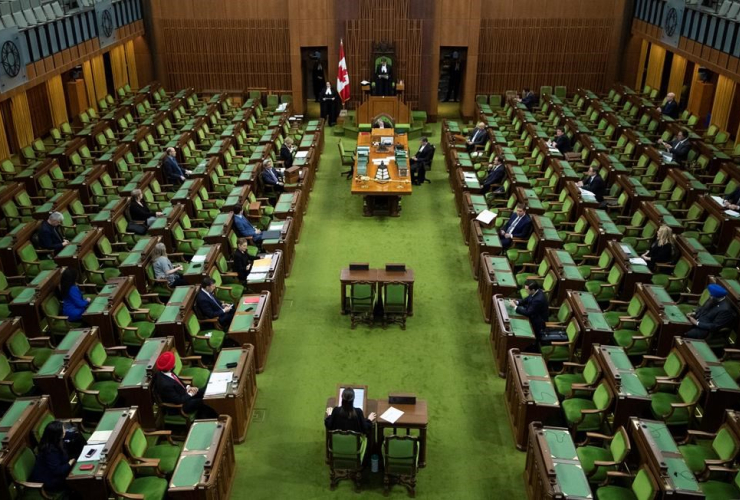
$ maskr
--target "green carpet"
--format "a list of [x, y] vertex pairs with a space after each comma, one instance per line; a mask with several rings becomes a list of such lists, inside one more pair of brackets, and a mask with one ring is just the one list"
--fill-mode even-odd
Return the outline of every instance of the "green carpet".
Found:
[[[237, 472], [232, 499], [273, 499], [376, 498], [382, 495], [382, 475], [365, 470], [362, 494], [354, 494], [351, 482], [343, 481], [334, 493], [329, 490], [329, 469], [325, 462], [323, 415], [327, 398], [334, 394], [337, 383], [368, 384], [370, 398], [381, 398], [394, 391], [413, 392], [429, 403], [427, 467], [418, 472], [417, 496], [421, 498], [458, 499], [523, 498], [525, 455], [515, 449], [504, 400], [504, 381], [496, 375], [488, 338], [489, 326], [483, 322], [454, 203], [446, 175], [440, 142], [439, 123], [430, 141], [438, 148], [429, 177], [433, 182], [414, 189], [414, 195], [404, 198], [402, 215], [398, 218], [362, 218], [362, 198], [350, 196], [349, 182], [338, 174], [343, 170], [338, 157], [337, 140], [329, 132], [293, 268], [279, 320], [274, 324], [275, 334], [265, 371], [258, 376], [257, 420], [252, 422], [245, 443], [236, 447]], [[414, 315], [408, 321], [406, 332], [396, 325], [387, 328], [360, 326], [351, 331], [349, 318], [339, 314], [339, 272], [351, 261], [369, 262], [375, 268], [390, 262], [404, 262], [416, 272]], [[407, 497], [404, 487], [395, 486], [390, 495], [397, 498]], [[355, 148], [353, 142], [343, 138], [346, 148]], [[412, 155], [418, 148], [418, 141], [411, 142]]]

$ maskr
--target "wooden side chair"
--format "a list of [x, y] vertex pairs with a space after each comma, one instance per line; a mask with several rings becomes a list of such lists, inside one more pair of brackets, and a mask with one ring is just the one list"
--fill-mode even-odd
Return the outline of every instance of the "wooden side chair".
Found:
[[415, 498], [416, 490], [416, 476], [418, 469], [419, 448], [418, 437], [409, 435], [392, 435], [385, 438], [383, 444], [384, 476], [384, 495], [389, 496], [391, 486], [394, 482], [405, 486], [410, 496]]
[[327, 433], [327, 440], [326, 445], [328, 461], [330, 469], [330, 487], [333, 491], [340, 480], [347, 479], [351, 479], [354, 483], [356, 492], [359, 492], [362, 475], [362, 465], [367, 443], [367, 438], [362, 434], [352, 431], [333, 430]]
[[375, 283], [371, 282], [357, 282], [350, 285], [350, 309], [351, 327], [353, 330], [358, 322], [365, 322], [371, 325], [373, 322], [373, 318], [375, 298]]
[[384, 309], [383, 312], [383, 327], [390, 323], [399, 323], [404, 331], [406, 326], [408, 295], [408, 284], [401, 282], [388, 282], [382, 284], [382, 296]]

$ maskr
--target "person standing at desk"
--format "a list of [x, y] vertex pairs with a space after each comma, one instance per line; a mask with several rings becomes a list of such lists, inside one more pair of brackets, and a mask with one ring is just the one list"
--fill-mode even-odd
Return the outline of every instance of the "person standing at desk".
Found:
[[586, 178], [582, 181], [578, 181], [577, 186], [592, 193], [598, 202], [603, 202], [604, 198], [604, 194], [606, 187], [604, 180], [597, 172], [593, 166], [589, 166]]
[[370, 413], [365, 419], [362, 409], [354, 407], [354, 402], [355, 394], [353, 388], [345, 388], [342, 392], [341, 405], [335, 408], [327, 407], [326, 411], [325, 426], [330, 431], [336, 430], [351, 431], [357, 432], [363, 434], [368, 434], [376, 417], [376, 413]]
[[293, 138], [287, 137], [281, 147], [280, 152], [280, 159], [283, 163], [284, 168], [287, 169], [291, 168], [293, 164], [293, 154], [295, 150]]
[[657, 232], [656, 237], [647, 251], [640, 256], [647, 262], [649, 270], [655, 272], [658, 264], [672, 264], [677, 253], [675, 240], [672, 229], [666, 225], [661, 225]]
[[720, 285], [716, 284], [711, 284], [707, 287], [710, 297], [704, 304], [698, 307], [696, 311], [688, 314], [687, 317], [694, 327], [682, 336], [694, 339], [706, 339], [711, 335], [717, 335], [721, 330], [733, 326], [737, 320], [737, 316], [734, 307], [727, 299], [728, 291]]
[[519, 300], [510, 299], [509, 304], [516, 309], [516, 313], [526, 316], [530, 321], [536, 337], [539, 340], [546, 336], [546, 325], [549, 315], [549, 306], [548, 301], [538, 282], [533, 280], [526, 280], [524, 287], [528, 295], [525, 299]]
[[376, 91], [378, 96], [388, 96], [392, 95], [391, 88], [391, 82], [393, 81], [392, 72], [392, 67], [387, 63], [387, 59], [383, 57], [377, 67], [375, 72], [376, 84]]
[[64, 427], [61, 421], [53, 420], [45, 428], [39, 444], [35, 462], [28, 481], [34, 483], [42, 483], [44, 491], [56, 498], [58, 494], [62, 494], [61, 498], [67, 498], [63, 493], [66, 489], [66, 484], [65, 480], [71, 469], [76, 459], [70, 459], [64, 447]]
[[511, 246], [514, 238], [522, 239], [528, 236], [531, 230], [531, 220], [529, 216], [526, 212], [525, 205], [521, 203], [517, 203], [515, 210], [508, 222], [503, 226], [499, 233], [500, 235], [500, 241], [503, 248], [507, 248]]
[[335, 125], [337, 113], [336, 112], [336, 101], [338, 97], [337, 93], [332, 87], [330, 82], [326, 82], [325, 88], [321, 91], [320, 98], [320, 110], [321, 118], [325, 119], [327, 123], [331, 126]]

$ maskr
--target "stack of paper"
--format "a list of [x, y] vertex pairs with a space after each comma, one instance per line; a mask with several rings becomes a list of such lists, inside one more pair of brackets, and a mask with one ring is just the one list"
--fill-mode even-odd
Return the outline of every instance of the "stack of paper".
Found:
[[405, 413], [400, 410], [393, 407], [389, 407], [380, 417], [382, 419], [392, 424], [393, 424]]
[[90, 437], [87, 441], [88, 444], [97, 444], [106, 443], [112, 434], [112, 431], [95, 431]]
[[631, 264], [640, 265], [647, 265], [647, 263], [643, 258], [639, 257], [632, 257], [634, 258], [630, 258], [629, 261]]
[[722, 197], [716, 196], [712, 196], [712, 199], [717, 203], [722, 206], [724, 203], [724, 201]]
[[295, 156], [297, 158], [303, 158], [307, 157], [309, 152], [307, 151], [298, 151]]
[[252, 266], [251, 273], [264, 273], [269, 272], [272, 259], [272, 254], [268, 254], [262, 258], [254, 261]]
[[725, 210], [725, 213], [730, 216], [732, 217], [736, 217], [740, 216], [740, 213], [736, 211], [727, 209], [729, 210]]
[[193, 264], [197, 263], [201, 263], [205, 262], [206, 258], [206, 256], [204, 255], [194, 255], [192, 258], [190, 263]]
[[492, 212], [489, 210], [484, 210], [476, 217], [476, 221], [477, 220], [484, 224], [490, 224], [494, 219], [497, 215], [497, 214]]
[[228, 384], [233, 380], [233, 372], [217, 372], [211, 374], [205, 392], [205, 396], [225, 394], [228, 388]]

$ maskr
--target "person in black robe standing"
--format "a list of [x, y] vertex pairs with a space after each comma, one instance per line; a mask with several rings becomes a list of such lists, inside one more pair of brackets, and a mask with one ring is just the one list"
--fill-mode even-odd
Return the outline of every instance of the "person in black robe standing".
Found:
[[329, 82], [326, 82], [326, 84], [320, 95], [321, 117], [325, 119], [330, 126], [335, 126], [337, 114], [338, 95]]

